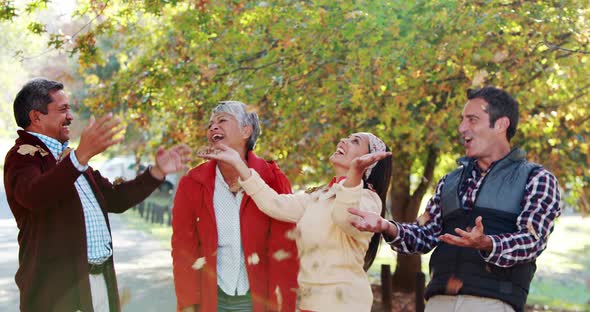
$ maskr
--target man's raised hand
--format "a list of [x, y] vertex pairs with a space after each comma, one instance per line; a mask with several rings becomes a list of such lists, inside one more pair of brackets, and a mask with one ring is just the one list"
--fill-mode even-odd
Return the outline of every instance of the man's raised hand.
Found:
[[89, 119], [88, 123], [82, 132], [79, 145], [75, 152], [79, 163], [83, 165], [87, 165], [90, 159], [110, 147], [121, 142], [124, 138], [114, 138], [123, 128], [120, 124], [121, 120], [112, 116], [112, 113], [109, 113], [96, 120], [93, 116]]

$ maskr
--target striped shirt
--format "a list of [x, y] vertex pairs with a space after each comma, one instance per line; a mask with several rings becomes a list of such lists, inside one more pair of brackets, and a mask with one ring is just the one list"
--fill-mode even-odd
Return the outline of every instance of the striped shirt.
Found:
[[[112, 254], [112, 242], [105, 218], [91, 187], [84, 175], [80, 175], [75, 182], [75, 186], [77, 191], [83, 208], [86, 232], [88, 262], [92, 264], [100, 264], [107, 260]], [[60, 155], [65, 151], [69, 142], [67, 141], [63, 144], [53, 138], [38, 133], [28, 132], [41, 140], [49, 149], [55, 159], [59, 159]], [[75, 155], [75, 151], [71, 151], [70, 156], [73, 164], [80, 172], [84, 172], [88, 167], [88, 165], [84, 166], [80, 164]]]
[[[553, 230], [555, 219], [561, 214], [560, 203], [560, 194], [557, 180], [553, 174], [541, 167], [533, 170], [529, 176], [521, 205], [522, 209], [516, 221], [518, 232], [495, 235], [489, 235], [492, 241], [493, 247], [490, 253], [479, 251], [485, 261], [501, 267], [509, 267], [536, 259], [546, 247], [548, 237]], [[427, 253], [439, 244], [438, 236], [442, 234], [442, 223], [441, 192], [445, 182], [446, 176], [439, 181], [434, 195], [429, 201], [426, 208], [430, 218], [422, 227], [417, 222], [409, 223], [400, 223], [392, 221], [398, 228], [398, 236], [392, 240], [386, 240], [394, 250], [404, 254], [417, 253]], [[460, 187], [460, 195], [465, 209], [473, 209], [474, 204], [485, 174], [484, 175], [476, 164], [469, 175]]]

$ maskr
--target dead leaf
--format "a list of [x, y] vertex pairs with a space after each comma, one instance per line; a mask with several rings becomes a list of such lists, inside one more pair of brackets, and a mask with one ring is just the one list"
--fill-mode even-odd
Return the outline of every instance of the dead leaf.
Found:
[[28, 144], [24, 144], [18, 147], [20, 148], [16, 152], [22, 155], [27, 155], [34, 156], [34, 154], [38, 151], [43, 158], [45, 156], [49, 153], [46, 151], [38, 145], [34, 146]]
[[296, 227], [291, 230], [287, 231], [285, 235], [286, 237], [287, 238], [291, 240], [295, 240], [299, 238], [301, 235], [301, 234], [300, 230]]
[[277, 260], [277, 261], [281, 261], [290, 257], [291, 255], [290, 253], [284, 250], [280, 249], [281, 250], [277, 250], [273, 255], [273, 258]]
[[459, 279], [452, 275], [449, 279], [446, 286], [446, 294], [453, 295], [457, 295], [462, 287], [463, 286], [463, 282]]
[[344, 301], [344, 296], [343, 292], [341, 288], [337, 288], [336, 291], [336, 296], [337, 300], [341, 302]]
[[126, 287], [122, 289], [119, 297], [121, 307], [125, 306], [130, 300], [131, 298], [131, 292], [128, 287]]
[[281, 293], [280, 288], [279, 286], [276, 286], [275, 291], [275, 295], [277, 299], [278, 310], [281, 311], [282, 309], [282, 297]]
[[527, 228], [528, 230], [533, 236], [536, 240], [539, 240], [539, 236], [534, 228], [533, 224], [532, 223], [532, 219], [529, 219], [527, 223]]
[[67, 147], [66, 149], [62, 151], [62, 152], [58, 157], [57, 163], [58, 161], [58, 163], [62, 161], [64, 159], [69, 155], [72, 149], [73, 148]]
[[417, 219], [418, 224], [421, 226], [425, 226], [426, 223], [430, 221], [430, 216], [428, 211], [425, 211], [424, 213], [420, 215]]
[[111, 183], [116, 186], [117, 185], [119, 185], [123, 183], [124, 181], [125, 183], [125, 179], [122, 177], [118, 177]]
[[201, 257], [196, 260], [192, 266], [193, 269], [195, 270], [199, 270], [203, 268], [206, 263], [206, 261], [205, 257]]
[[482, 85], [486, 80], [486, 79], [489, 75], [489, 73], [484, 69], [482, 70], [480, 70], [476, 71], [473, 77], [472, 82], [472, 86], [477, 86], [475, 87]]
[[251, 265], [255, 265], [259, 263], [260, 259], [257, 253], [252, 253], [249, 257], [248, 255], [247, 263]]

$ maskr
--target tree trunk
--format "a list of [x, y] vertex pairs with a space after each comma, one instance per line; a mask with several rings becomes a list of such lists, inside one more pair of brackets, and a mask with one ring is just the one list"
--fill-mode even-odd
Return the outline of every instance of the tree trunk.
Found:
[[[414, 192], [410, 194], [410, 184], [411, 168], [414, 158], [406, 154], [397, 154], [394, 163], [392, 175], [392, 181], [395, 181], [390, 192], [391, 206], [391, 212], [394, 220], [404, 223], [415, 222], [420, 206], [421, 201], [430, 184], [439, 152], [437, 148], [430, 146], [427, 148], [424, 172], [423, 178]], [[421, 255], [403, 255], [398, 253], [397, 258], [397, 265], [392, 280], [394, 291], [413, 292], [416, 288], [416, 273], [421, 271]]]

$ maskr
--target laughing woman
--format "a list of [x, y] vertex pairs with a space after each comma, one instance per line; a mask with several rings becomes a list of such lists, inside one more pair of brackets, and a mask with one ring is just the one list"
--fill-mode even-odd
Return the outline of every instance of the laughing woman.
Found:
[[213, 159], [233, 166], [240, 174], [239, 184], [263, 212], [278, 220], [296, 223], [295, 238], [299, 252], [300, 261], [299, 284], [299, 308], [303, 311], [370, 311], [373, 299], [369, 281], [365, 271], [372, 262], [376, 253], [380, 236], [358, 231], [351, 223], [355, 217], [346, 211], [350, 207], [381, 214], [391, 174], [391, 154], [382, 140], [370, 133], [355, 133], [339, 142], [335, 152], [329, 157], [335, 173], [335, 177], [330, 184], [303, 194], [279, 194], [265, 184], [256, 171], [249, 169], [236, 151], [221, 143], [214, 144], [215, 152], [198, 155], [208, 159]]

